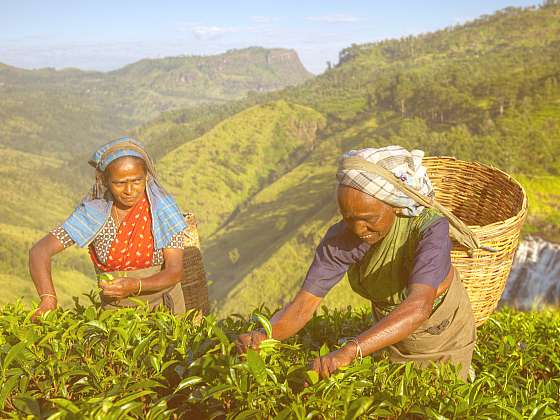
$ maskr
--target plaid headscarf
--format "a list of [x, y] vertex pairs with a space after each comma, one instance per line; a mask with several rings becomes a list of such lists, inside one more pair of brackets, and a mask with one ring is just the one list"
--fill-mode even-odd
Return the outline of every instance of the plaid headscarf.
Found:
[[161, 185], [157, 180], [153, 163], [141, 143], [127, 137], [123, 137], [100, 147], [93, 155], [88, 163], [96, 168], [96, 181], [91, 191], [82, 201], [62, 226], [72, 239], [81, 247], [87, 246], [95, 237], [110, 216], [111, 209], [113, 204], [113, 199], [110, 193], [101, 182], [103, 173], [109, 164], [120, 157], [133, 156], [143, 159], [148, 169], [146, 191], [152, 215], [152, 231], [154, 239], [154, 248], [159, 249], [165, 248], [176, 234], [183, 231], [187, 225], [175, 200]]
[[[399, 146], [394, 145], [377, 149], [369, 148], [349, 151], [343, 155], [341, 159], [357, 156], [385, 168], [420, 194], [430, 198], [434, 195], [432, 185], [427, 175], [426, 168], [422, 165], [423, 151], [419, 150], [409, 151]], [[407, 216], [416, 216], [421, 213], [424, 208], [392, 184], [381, 177], [364, 170], [352, 169], [339, 169], [336, 176], [338, 184], [352, 187], [376, 198], [392, 206], [403, 208], [403, 214]]]

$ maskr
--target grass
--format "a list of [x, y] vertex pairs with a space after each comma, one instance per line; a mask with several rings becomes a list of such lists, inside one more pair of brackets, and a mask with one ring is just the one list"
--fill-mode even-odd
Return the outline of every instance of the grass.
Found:
[[324, 123], [324, 118], [312, 109], [290, 104], [283, 100], [269, 104], [252, 107], [222, 122], [198, 139], [189, 142], [167, 154], [158, 162], [161, 178], [184, 210], [194, 211], [200, 223], [199, 229], [203, 237], [207, 237], [216, 231], [247, 199], [298, 163], [314, 145], [316, 132]]
[[549, 240], [559, 242], [560, 238], [560, 176], [547, 175], [537, 176], [516, 175], [515, 177], [523, 186], [527, 192], [528, 200], [528, 223], [526, 226], [526, 233], [533, 234], [537, 234]]
[[[0, 286], [3, 291], [0, 295], [0, 304], [15, 302], [17, 298], [22, 298], [26, 303], [39, 301], [27, 268], [28, 251], [31, 245], [42, 236], [43, 232], [29, 228], [0, 224]], [[52, 276], [59, 300], [59, 303], [65, 306], [70, 305], [73, 301], [73, 297], [78, 297], [96, 287], [94, 273], [86, 250], [73, 246], [53, 258]]]
[[78, 198], [68, 192], [65, 185], [59, 182], [52, 181], [51, 175], [63, 170], [63, 161], [6, 148], [0, 147], [0, 175], [4, 181], [2, 197], [0, 204], [0, 214], [2, 223], [28, 227], [45, 230], [55, 227], [59, 223], [63, 222], [74, 207]]
[[[237, 312], [245, 314], [262, 303], [269, 305], [281, 305], [290, 300], [302, 284], [305, 274], [313, 258], [313, 253], [323, 234], [338, 218], [334, 197], [335, 185], [336, 162], [342, 150], [349, 150], [362, 142], [374, 125], [368, 118], [362, 125], [353, 126], [322, 140], [305, 161], [256, 194], [233, 219], [203, 245], [205, 262], [209, 277], [213, 282], [210, 289], [211, 299], [215, 301], [215, 308], [222, 317]], [[326, 304], [333, 307], [360, 306], [366, 302], [350, 291], [344, 280], [327, 297]], [[237, 257], [233, 262], [227, 254], [235, 248]]]

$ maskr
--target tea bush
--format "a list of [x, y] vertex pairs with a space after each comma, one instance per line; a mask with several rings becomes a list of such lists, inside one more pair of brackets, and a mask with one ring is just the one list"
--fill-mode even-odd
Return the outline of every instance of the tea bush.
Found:
[[212, 315], [196, 324], [193, 313], [177, 318], [165, 311], [150, 312], [142, 308], [104, 311], [96, 305], [49, 313], [37, 325], [30, 321], [31, 313], [18, 303], [0, 307], [0, 366], [1, 370], [0, 417], [65, 419], [84, 418], [237, 418], [309, 419], [314, 418], [515, 418], [558, 418], [560, 411], [560, 312], [519, 313], [506, 309], [498, 312], [481, 328], [473, 362], [475, 377], [466, 383], [456, 379], [453, 368], [441, 366], [419, 371], [410, 366], [391, 363], [382, 355], [363, 358], [326, 380], [318, 380], [317, 375], [307, 370], [308, 361], [339, 346], [339, 338], [356, 335], [370, 324], [370, 313], [364, 312], [322, 310], [301, 333], [286, 342], [267, 340], [259, 352], [250, 350], [246, 356], [237, 355], [233, 340], [238, 333], [270, 325], [265, 316], [256, 313], [250, 320], [235, 316], [219, 321]]

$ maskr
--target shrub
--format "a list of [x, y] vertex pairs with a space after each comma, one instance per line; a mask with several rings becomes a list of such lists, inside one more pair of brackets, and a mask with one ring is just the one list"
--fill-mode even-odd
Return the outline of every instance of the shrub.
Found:
[[319, 381], [314, 373], [307, 371], [308, 361], [337, 347], [339, 338], [355, 335], [370, 325], [371, 316], [368, 312], [326, 311], [316, 316], [301, 333], [286, 342], [266, 341], [259, 352], [250, 350], [246, 356], [236, 355], [233, 339], [239, 333], [268, 324], [266, 317], [256, 314], [250, 320], [235, 316], [219, 321], [210, 314], [199, 324], [193, 323], [194, 313], [178, 318], [163, 310], [127, 309], [105, 312], [96, 305], [49, 313], [38, 325], [30, 322], [30, 314], [19, 302], [0, 308], [0, 365], [1, 369], [0, 412], [3, 417], [72, 418], [244, 418], [416, 418], [546, 418], [560, 415], [560, 345], [558, 339], [560, 316], [558, 312], [518, 313], [505, 309], [495, 314], [480, 330], [473, 362], [476, 379], [468, 383], [457, 380], [452, 368], [441, 366], [419, 371], [409, 364], [401, 365], [391, 363], [384, 356], [366, 357], [327, 379]]

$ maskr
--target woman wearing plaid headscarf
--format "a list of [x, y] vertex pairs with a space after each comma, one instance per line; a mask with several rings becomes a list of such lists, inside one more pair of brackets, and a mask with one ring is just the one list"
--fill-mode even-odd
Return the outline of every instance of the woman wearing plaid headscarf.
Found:
[[63, 224], [54, 229], [34, 245], [30, 251], [29, 269], [41, 301], [34, 317], [57, 307], [57, 298], [51, 275], [51, 257], [74, 244], [89, 248], [89, 254], [96, 271], [101, 292], [102, 304], [106, 307], [120, 307], [131, 306], [135, 303], [126, 298], [133, 297], [145, 301], [152, 307], [163, 304], [175, 313], [185, 312], [185, 305], [180, 283], [182, 272], [183, 239], [182, 232], [187, 226], [175, 201], [164, 189], [157, 180], [152, 160], [139, 142], [125, 137], [111, 142], [99, 148], [88, 162], [96, 169], [96, 178], [92, 189]]
[[[309, 321], [326, 293], [347, 274], [352, 290], [371, 301], [375, 324], [337, 350], [314, 360], [312, 367], [324, 378], [339, 368], [350, 364], [353, 359], [386, 349], [393, 360], [401, 362], [412, 361], [423, 367], [434, 362], [449, 362], [459, 367], [459, 377], [466, 379], [470, 365], [476, 337], [475, 323], [469, 299], [450, 258], [451, 242], [449, 237], [450, 225], [448, 219], [432, 208], [434, 192], [422, 161], [424, 153], [418, 150], [408, 151], [398, 145], [375, 149], [371, 148], [348, 152], [342, 157], [337, 175], [337, 200], [342, 220], [329, 229], [318, 247], [302, 288], [293, 300], [272, 318], [272, 337], [281, 340], [294, 335]], [[237, 343], [239, 350], [244, 351], [249, 347], [255, 348], [267, 336], [261, 330], [239, 336]], [[454, 235], [468, 236], [468, 230], [442, 207], [436, 204], [451, 220]]]

